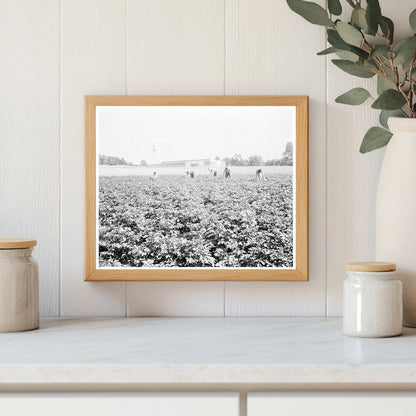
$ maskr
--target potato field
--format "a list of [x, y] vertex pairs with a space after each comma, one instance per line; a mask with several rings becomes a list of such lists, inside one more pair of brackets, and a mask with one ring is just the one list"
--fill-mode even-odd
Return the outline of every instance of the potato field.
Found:
[[99, 267], [141, 267], [145, 268], [164, 267], [293, 267], [293, 203], [292, 174], [276, 173], [259, 181], [252, 175], [239, 175], [229, 179], [198, 176], [191, 178], [178, 175], [160, 175], [155, 181], [146, 176], [100, 176], [99, 183]]

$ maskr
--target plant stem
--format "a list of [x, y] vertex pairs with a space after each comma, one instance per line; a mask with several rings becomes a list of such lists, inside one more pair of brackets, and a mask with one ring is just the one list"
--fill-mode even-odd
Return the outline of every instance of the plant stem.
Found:
[[414, 56], [411, 62], [409, 70], [409, 76], [408, 74], [410, 86], [409, 95], [409, 104], [411, 113], [411, 117], [414, 118], [416, 117], [413, 105], [414, 89], [414, 80], [412, 75], [414, 64], [415, 64], [416, 56]]

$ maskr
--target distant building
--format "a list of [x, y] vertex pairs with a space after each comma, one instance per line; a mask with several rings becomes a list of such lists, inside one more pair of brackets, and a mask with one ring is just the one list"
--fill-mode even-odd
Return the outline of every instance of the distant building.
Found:
[[181, 167], [187, 170], [193, 170], [202, 168], [209, 169], [220, 169], [225, 167], [225, 162], [221, 160], [211, 159], [190, 159], [188, 160], [168, 161], [164, 161], [160, 163], [159, 167]]

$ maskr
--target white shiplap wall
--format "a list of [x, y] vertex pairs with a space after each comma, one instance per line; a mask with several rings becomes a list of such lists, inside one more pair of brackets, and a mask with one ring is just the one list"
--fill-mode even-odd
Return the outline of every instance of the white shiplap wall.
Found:
[[[341, 313], [341, 285], [344, 278], [343, 265], [349, 259], [371, 258], [373, 254], [375, 189], [383, 151], [361, 156], [358, 152], [361, 137], [374, 119], [374, 115], [367, 107], [351, 108], [334, 104], [334, 97], [363, 81], [352, 79], [314, 54], [325, 47], [324, 30], [307, 23], [289, 10], [284, 0], [37, 0], [0, 0], [2, 15], [0, 22], [2, 68], [0, 72], [0, 195], [0, 236], [32, 236], [40, 240], [36, 253], [41, 269], [41, 312], [43, 316], [203, 315], [337, 315]], [[83, 281], [84, 254], [83, 241], [84, 220], [83, 201], [83, 96], [88, 94], [228, 94], [305, 94], [310, 96], [310, 281], [306, 283], [181, 282], [87, 283]], [[398, 34], [407, 33], [407, 18], [414, 5], [412, 0], [380, 1], [386, 15], [393, 16]]]
[[57, 0], [22, 1], [10, 0], [0, 0], [1, 15], [0, 20], [0, 98], [0, 236], [5, 237], [35, 237], [38, 241], [39, 247], [34, 250], [42, 272], [40, 283], [42, 315], [53, 316], [59, 313], [60, 283], [60, 110], [59, 102], [60, 98], [60, 6]]

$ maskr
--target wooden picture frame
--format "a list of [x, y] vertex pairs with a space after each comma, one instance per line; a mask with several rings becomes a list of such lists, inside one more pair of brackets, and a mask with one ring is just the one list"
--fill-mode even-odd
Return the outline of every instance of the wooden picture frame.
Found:
[[[308, 275], [308, 96], [85, 96], [85, 199], [86, 203], [85, 216], [85, 281], [308, 281]], [[236, 106], [254, 107], [258, 106], [295, 107], [295, 157], [293, 161], [293, 200], [296, 204], [293, 210], [294, 266], [285, 268], [239, 267], [235, 268], [197, 267], [160, 268], [156, 267], [142, 268], [123, 267], [103, 268], [98, 266], [98, 201], [98, 193], [97, 114], [97, 108], [106, 107], [137, 107], [167, 106], [184, 107], [202, 106], [206, 107], [215, 106], [231, 107]]]

